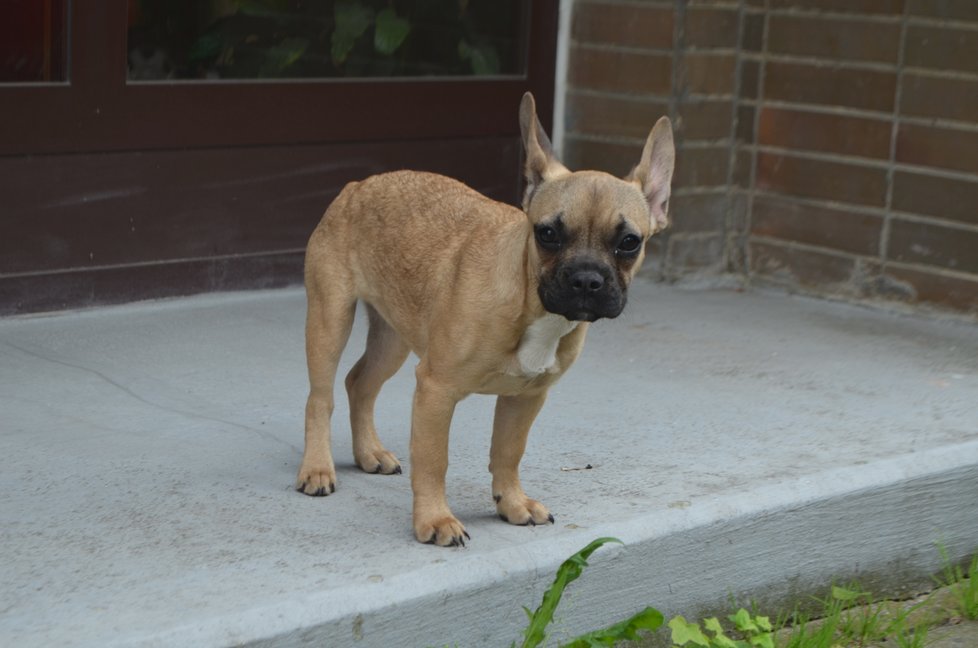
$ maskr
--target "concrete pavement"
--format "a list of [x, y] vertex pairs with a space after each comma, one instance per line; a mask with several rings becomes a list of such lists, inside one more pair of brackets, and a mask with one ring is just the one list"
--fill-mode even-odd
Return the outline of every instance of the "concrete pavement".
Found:
[[[523, 464], [524, 487], [553, 511], [557, 525], [521, 529], [495, 517], [487, 470], [492, 398], [473, 396], [461, 404], [454, 419], [448, 489], [453, 508], [473, 537], [465, 550], [418, 545], [411, 536], [408, 446], [413, 357], [382, 392], [376, 415], [381, 436], [405, 467], [404, 476], [364, 475], [353, 466], [345, 396], [338, 386], [333, 445], [340, 478], [336, 495], [310, 499], [291, 490], [302, 445], [302, 412], [307, 388], [303, 352], [304, 295], [298, 290], [226, 294], [0, 321], [0, 645], [92, 646], [505, 645], [517, 638], [525, 620], [521, 606], [536, 607], [559, 562], [597, 536], [616, 535], [626, 546], [600, 550], [562, 602], [554, 630], [557, 639], [613, 622], [647, 605], [689, 616], [740, 595], [772, 602], [825, 585], [830, 578], [861, 576], [874, 591], [922, 581], [938, 564], [937, 539], [959, 558], [978, 549], [978, 326], [962, 321], [939, 321], [781, 295], [685, 290], [639, 282], [622, 319], [595, 324], [581, 360], [553, 390], [533, 432]], [[345, 373], [362, 350], [365, 318], [360, 317], [340, 370]]]

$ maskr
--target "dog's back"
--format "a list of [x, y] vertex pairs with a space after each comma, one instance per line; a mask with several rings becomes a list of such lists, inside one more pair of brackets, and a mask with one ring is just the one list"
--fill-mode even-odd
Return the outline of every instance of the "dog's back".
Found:
[[[428, 324], [456, 306], [436, 300], [439, 295], [466, 295], [473, 300], [483, 299], [488, 285], [510, 294], [490, 296], [496, 310], [509, 301], [519, 311], [523, 298], [516, 276], [526, 259], [515, 257], [532, 231], [522, 210], [490, 199], [454, 179], [428, 172], [394, 171], [348, 184], [328, 209], [309, 241], [306, 260], [306, 279], [308, 288], [316, 288], [322, 281], [352, 283], [356, 297], [373, 305], [386, 320], [405, 334], [414, 351], [420, 354], [427, 345]], [[499, 264], [501, 256], [514, 256], [510, 263]], [[502, 268], [515, 276], [497, 276]], [[351, 273], [349, 277], [334, 276], [339, 271]], [[321, 263], [325, 256], [332, 257], [333, 263]]]

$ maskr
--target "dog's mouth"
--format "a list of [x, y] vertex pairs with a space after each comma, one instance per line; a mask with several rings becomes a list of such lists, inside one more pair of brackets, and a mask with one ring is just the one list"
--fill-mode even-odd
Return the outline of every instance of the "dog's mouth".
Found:
[[613, 319], [620, 315], [626, 302], [624, 293], [618, 293], [615, 297], [604, 299], [582, 298], [578, 296], [564, 296], [541, 290], [540, 295], [544, 308], [549, 312], [562, 316], [570, 321], [594, 322], [600, 319]]
[[578, 321], [593, 322], [602, 319], [613, 319], [619, 316], [623, 309], [623, 302], [620, 307], [614, 307], [601, 310], [581, 309], [565, 311], [562, 315], [567, 319], [571, 321]]
[[603, 317], [593, 312], [586, 311], [580, 310], [582, 311], [575, 311], [561, 314], [570, 321], [576, 321], [593, 322]]

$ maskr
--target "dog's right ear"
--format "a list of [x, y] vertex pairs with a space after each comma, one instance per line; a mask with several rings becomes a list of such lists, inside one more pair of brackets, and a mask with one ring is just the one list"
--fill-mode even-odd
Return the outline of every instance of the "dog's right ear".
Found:
[[519, 119], [525, 155], [525, 170], [526, 186], [522, 203], [524, 211], [527, 211], [533, 196], [539, 188], [541, 184], [556, 177], [571, 173], [554, 156], [551, 143], [536, 115], [535, 102], [531, 93], [527, 91], [522, 98], [519, 114]]

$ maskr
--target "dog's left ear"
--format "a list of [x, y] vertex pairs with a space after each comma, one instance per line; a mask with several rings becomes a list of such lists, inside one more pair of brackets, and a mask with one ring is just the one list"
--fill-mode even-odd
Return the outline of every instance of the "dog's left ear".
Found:
[[671, 121], [663, 115], [657, 122], [649, 134], [639, 163], [625, 179], [639, 185], [649, 205], [653, 233], [665, 228], [668, 224], [668, 203], [671, 193], [671, 182], [674, 170], [675, 152]]
[[536, 115], [535, 102], [531, 93], [527, 92], [522, 99], [519, 112], [519, 119], [524, 149], [526, 157], [524, 171], [527, 183], [522, 202], [524, 211], [528, 210], [532, 198], [542, 183], [571, 172], [554, 157], [551, 143]]

